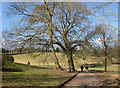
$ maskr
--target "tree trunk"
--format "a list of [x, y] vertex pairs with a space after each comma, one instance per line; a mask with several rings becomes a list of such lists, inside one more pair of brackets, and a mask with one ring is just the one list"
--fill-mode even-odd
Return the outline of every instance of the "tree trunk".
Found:
[[105, 33], [103, 33], [103, 35], [104, 47], [105, 48], [104, 51], [105, 63], [105, 71], [107, 71], [107, 46], [105, 38]]
[[64, 69], [60, 66], [59, 61], [57, 57], [54, 49], [53, 44], [51, 46], [51, 51], [53, 55], [54, 62], [57, 68], [61, 70], [62, 70]]
[[67, 53], [68, 62], [69, 68], [69, 72], [74, 72], [75, 70], [73, 59], [72, 55], [72, 51], [68, 52]]
[[[50, 41], [49, 40], [50, 44], [51, 51], [54, 57], [53, 56], [54, 62], [57, 68], [63, 70], [59, 63], [58, 59], [55, 52], [53, 44], [53, 32], [52, 34], [53, 30], [52, 30], [54, 26], [52, 24], [52, 19], [53, 13], [52, 15], [50, 10], [49, 12], [49, 8], [46, 2], [45, 3], [46, 6], [45, 7], [48, 13], [48, 18], [46, 19], [50, 22], [48, 23], [46, 23], [49, 30], [48, 33], [49, 31], [48, 35], [49, 33]], [[48, 26], [48, 24], [49, 24], [49, 25]]]
[[[57, 68], [61, 70], [62, 70], [64, 69], [60, 66], [59, 61], [56, 55], [55, 49], [54, 49], [52, 37], [52, 33], [50, 33], [49, 37], [50, 35], [50, 44], [51, 50], [53, 57], [54, 62]], [[51, 32], [51, 31], [50, 30], [50, 32]]]
[[107, 71], [107, 58], [105, 56], [105, 71]]
[[20, 55], [22, 53], [22, 49], [20, 49]]
[[10, 55], [11, 53], [11, 48], [9, 51]]

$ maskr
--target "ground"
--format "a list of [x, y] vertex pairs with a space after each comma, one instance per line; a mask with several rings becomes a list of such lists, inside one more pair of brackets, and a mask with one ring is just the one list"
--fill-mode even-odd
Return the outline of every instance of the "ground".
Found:
[[29, 66], [24, 64], [10, 62], [6, 62], [5, 65], [4, 64], [2, 71], [3, 69], [2, 76], [2, 86], [57, 86], [63, 83], [74, 75], [77, 73], [73, 73], [71, 74], [65, 70], [61, 71], [57, 69], [44, 68], [44, 67]]
[[[69, 72], [65, 70], [53, 69], [45, 67], [30, 66], [23, 64], [10, 62], [6, 62], [5, 66], [3, 66], [3, 81], [2, 85], [5, 86], [37, 86], [57, 86], [63, 83], [69, 79], [74, 75], [78, 73], [70, 73]], [[111, 68], [111, 73], [110, 71], [106, 72], [104, 72], [103, 70], [99, 70], [104, 68], [103, 67], [95, 68], [90, 68], [88, 73], [84, 72], [81, 72], [74, 78], [63, 87], [69, 86], [67, 87], [73, 86], [77, 86], [75, 87], [82, 86], [103, 86], [117, 86], [118, 83], [116, 79], [118, 78], [117, 69], [115, 69], [118, 66], [116, 65], [111, 66], [113, 65], [109, 66], [110, 70]], [[114, 68], [115, 71], [112, 71], [113, 69]]]
[[104, 67], [90, 68], [88, 73], [84, 71], [85, 72], [80, 72], [77, 76], [63, 86], [63, 88], [70, 88], [70, 87], [74, 88], [72, 87], [77, 88], [85, 88], [83, 87], [87, 88], [88, 85], [88, 88], [90, 87], [90, 88], [94, 86], [94, 87], [99, 86], [106, 86], [108, 88], [111, 86], [114, 88], [119, 88], [118, 83], [120, 82], [116, 79], [120, 79], [118, 77], [119, 73], [118, 75], [118, 66], [117, 64], [113, 64], [113, 65], [108, 66], [108, 71], [106, 72], [104, 71]]
[[91, 73], [79, 73], [76, 77], [66, 84], [65, 85], [63, 88], [65, 88], [69, 86], [70, 87], [75, 87], [75, 88], [79, 87], [83, 87], [84, 88], [86, 86], [102, 86], [102, 83], [100, 83], [99, 79], [95, 74]]
[[58, 74], [62, 74], [58, 77], [70, 76], [72, 76], [76, 74], [78, 72], [70, 73], [66, 70], [53, 69], [45, 69], [50, 72], [54, 72]]
[[[66, 70], [63, 70], [55, 69], [55, 66], [51, 64], [41, 65], [37, 62], [40, 60], [33, 58], [32, 58], [26, 54], [22, 54], [18, 55], [14, 55], [15, 61], [15, 63], [9, 63], [7, 62], [3, 68], [3, 86], [22, 86], [20, 85], [27, 86], [57, 86], [63, 83], [77, 73], [70, 73]], [[78, 86], [97, 86], [101, 85], [110, 86], [117, 86], [118, 82], [117, 80], [118, 78], [118, 64], [113, 64], [109, 66], [108, 67], [108, 72], [104, 72], [104, 67], [101, 67], [89, 68], [89, 73], [79, 73], [76, 77], [66, 84], [65, 85], [65, 86], [69, 85], [68, 86], [80, 85]], [[31, 62], [30, 66], [27, 65], [28, 60], [29, 61]], [[77, 68], [77, 71], [80, 71], [80, 68]], [[62, 58], [61, 54], [58, 55]], [[89, 60], [89, 58], [87, 62], [91, 62]], [[52, 60], [50, 59], [49, 59], [48, 62]], [[66, 64], [66, 63], [67, 62], [63, 63]], [[19, 64], [22, 63], [24, 64]], [[65, 64], [64, 67], [66, 66]], [[78, 66], [80, 67], [79, 64]], [[42, 60], [44, 60], [43, 58]], [[20, 58], [21, 57], [23, 58]]]
[[[113, 86], [118, 87], [118, 81], [114, 79], [115, 78], [111, 76], [113, 75], [111, 75], [107, 72], [101, 72], [91, 71], [87, 73], [86, 72], [84, 73], [80, 73], [70, 81], [63, 86], [63, 88], [72, 88], [70, 87], [74, 88], [72, 87], [77, 88], [85, 88], [89, 87], [87, 88], [91, 87], [95, 87], [96, 88], [98, 86], [107, 86], [105, 87], [109, 88], [110, 86], [115, 87]], [[103, 75], [106, 74], [108, 75]], [[109, 78], [108, 76], [109, 74]]]

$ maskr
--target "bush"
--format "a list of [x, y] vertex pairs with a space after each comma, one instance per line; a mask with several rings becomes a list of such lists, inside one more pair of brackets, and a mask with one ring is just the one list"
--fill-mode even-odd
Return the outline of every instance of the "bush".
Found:
[[14, 60], [13, 56], [9, 55], [2, 55], [2, 58], [6, 59], [4, 60], [6, 61], [10, 61], [14, 62]]
[[28, 61], [27, 65], [30, 65], [30, 61]]

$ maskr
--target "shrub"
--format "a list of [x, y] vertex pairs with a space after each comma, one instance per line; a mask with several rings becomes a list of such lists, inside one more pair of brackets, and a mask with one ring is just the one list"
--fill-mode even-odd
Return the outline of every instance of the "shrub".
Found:
[[27, 65], [30, 65], [30, 61], [28, 61]]
[[10, 61], [14, 62], [14, 60], [13, 56], [9, 55], [2, 55], [2, 58], [6, 59], [4, 60], [6, 61]]

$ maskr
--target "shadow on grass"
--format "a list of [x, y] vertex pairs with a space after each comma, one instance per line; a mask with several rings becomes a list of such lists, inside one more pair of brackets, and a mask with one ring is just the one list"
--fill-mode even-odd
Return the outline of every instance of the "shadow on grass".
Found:
[[24, 67], [27, 67], [39, 69], [52, 69], [52, 67], [45, 67], [39, 66], [29, 65], [21, 63], [15, 63], [17, 62], [13, 63], [16, 65], [20, 65]]
[[[29, 88], [27, 85], [33, 86], [30, 88], [37, 88], [38, 85], [38, 88], [42, 88], [39, 86], [46, 86], [45, 88], [48, 87], [48, 88], [52, 88], [47, 86], [49, 86], [53, 85], [53, 83], [56, 87], [59, 83], [62, 83], [64, 78], [64, 80], [65, 80], [71, 77], [62, 77], [58, 78], [55, 74], [55, 76], [53, 76], [49, 74], [33, 74], [35, 75], [31, 74], [27, 74], [24, 73], [20, 74], [8, 74], [8, 76], [4, 75], [3, 78], [3, 83], [5, 83], [6, 83], [10, 84], [8, 88], [11, 88], [12, 88], [12, 85], [13, 87], [14, 88], [17, 88], [17, 86], [20, 88]], [[13, 85], [14, 83], [18, 84], [17, 85]], [[5, 87], [5, 84], [4, 84], [4, 88], [6, 88], [8, 87]]]
[[89, 70], [90, 73], [104, 73], [106, 71], [100, 70]]
[[31, 67], [41, 69], [54, 69], [52, 67], [48, 67], [36, 66], [29, 66]]
[[2, 71], [5, 72], [22, 72], [22, 70], [21, 69], [9, 68], [2, 68]]
[[100, 70], [89, 70], [88, 72], [84, 71], [83, 72], [79, 71], [77, 72], [82, 73], [104, 73], [106, 71]]
[[88, 65], [92, 68], [96, 67], [100, 67], [104, 66], [104, 64], [100, 64], [96, 63], [97, 64], [90, 64]]
[[113, 62], [112, 64], [120, 64], [120, 62], [115, 62], [117, 63]]

